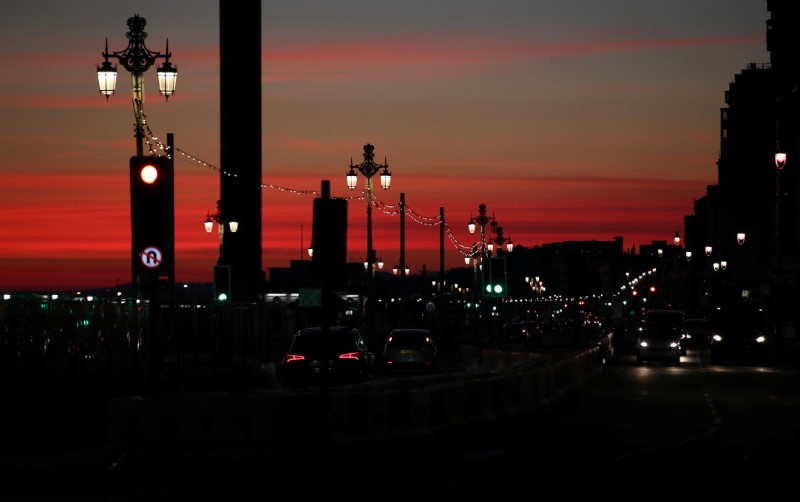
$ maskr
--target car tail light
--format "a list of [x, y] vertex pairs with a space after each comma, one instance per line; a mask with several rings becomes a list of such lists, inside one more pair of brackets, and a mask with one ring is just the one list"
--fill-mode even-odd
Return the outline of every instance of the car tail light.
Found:
[[303, 355], [295, 354], [290, 354], [286, 355], [285, 360], [287, 363], [296, 361], [305, 360], [305, 358]]
[[351, 359], [358, 360], [359, 358], [359, 353], [357, 352], [350, 352], [348, 353], [344, 353], [339, 355], [339, 359]]

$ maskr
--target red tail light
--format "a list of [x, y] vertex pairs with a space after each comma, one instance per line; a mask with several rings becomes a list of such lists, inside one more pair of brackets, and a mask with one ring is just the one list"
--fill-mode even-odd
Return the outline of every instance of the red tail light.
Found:
[[339, 359], [351, 359], [358, 360], [359, 358], [359, 353], [357, 352], [351, 352], [349, 353], [344, 353], [339, 355]]
[[305, 357], [301, 355], [297, 354], [288, 354], [285, 359], [287, 363], [296, 361], [305, 360]]

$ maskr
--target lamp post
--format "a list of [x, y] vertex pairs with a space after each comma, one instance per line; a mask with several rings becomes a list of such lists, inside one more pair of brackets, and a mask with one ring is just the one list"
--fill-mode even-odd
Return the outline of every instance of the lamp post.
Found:
[[366, 266], [369, 283], [369, 295], [372, 296], [374, 280], [374, 271], [375, 253], [372, 244], [372, 215], [373, 193], [373, 183], [372, 179], [380, 170], [380, 181], [381, 187], [385, 190], [390, 189], [391, 179], [391, 174], [388, 168], [388, 163], [385, 158], [384, 164], [379, 164], [374, 162], [374, 146], [368, 143], [363, 148], [364, 151], [363, 155], [364, 161], [359, 164], [353, 164], [352, 157], [346, 179], [348, 188], [353, 191], [357, 185], [357, 177], [356, 170], [366, 177], [365, 191], [367, 218], [367, 251]]
[[481, 286], [478, 282], [478, 268], [482, 268], [484, 264], [484, 259], [488, 256], [485, 229], [486, 225], [490, 223], [490, 228], [493, 232], [497, 229], [497, 224], [494, 216], [490, 217], [487, 216], [485, 204], [479, 204], [479, 214], [476, 218], [471, 216], [468, 225], [469, 234], [474, 234], [476, 229], [476, 225], [480, 227], [480, 239], [478, 243], [474, 245], [472, 254], [474, 265], [474, 278], [473, 291], [481, 291]]
[[776, 256], [777, 258], [781, 251], [780, 234], [780, 209], [781, 187], [780, 181], [781, 173], [786, 164], [787, 158], [787, 154], [779, 151], [775, 154], [774, 158], [776, 169], [776, 189], [775, 212], [775, 249]]
[[[151, 51], [145, 46], [146, 33], [144, 29], [147, 20], [137, 15], [127, 19], [128, 30], [126, 34], [128, 45], [124, 50], [109, 52], [107, 37], [102, 55], [105, 61], [97, 66], [97, 75], [100, 94], [108, 100], [116, 90], [117, 69], [109, 60], [113, 58], [132, 74], [131, 87], [135, 120], [136, 157], [141, 158], [145, 154], [143, 149], [145, 125], [143, 109], [144, 95], [143, 74], [159, 59], [164, 59], [164, 63], [156, 68], [159, 85], [159, 92], [167, 99], [174, 94], [178, 70], [169, 62], [170, 54], [167, 42], [165, 53]], [[149, 274], [149, 327], [150, 377], [152, 388], [157, 388], [159, 379], [159, 370], [162, 354], [161, 340], [162, 336], [160, 319], [161, 301], [158, 274]], [[168, 209], [167, 225], [169, 229], [167, 256], [169, 289], [170, 293], [168, 299], [171, 306], [174, 283], [174, 197], [171, 185], [166, 196]], [[173, 184], [174, 167], [172, 163], [174, 158], [170, 155], [169, 168], [169, 185]], [[132, 240], [132, 252], [137, 254], [136, 243], [135, 228]], [[168, 137], [168, 148], [172, 150], [171, 133]], [[135, 206], [132, 198], [132, 218], [134, 213]], [[132, 197], [134, 193], [133, 183], [131, 187]]]
[[[778, 124], [776, 123], [776, 152], [774, 158], [776, 169], [775, 219], [774, 242], [774, 275], [783, 274], [782, 267], [782, 250], [780, 228], [781, 217], [780, 210], [781, 188], [781, 173], [787, 162], [787, 154], [780, 148], [779, 141], [780, 135], [778, 131]], [[775, 319], [775, 330], [776, 340], [782, 337], [780, 328], [784, 315], [777, 300], [777, 294], [773, 291], [771, 300], [773, 304]], [[773, 279], [773, 284], [776, 280], [777, 279]]]
[[[482, 273], [485, 273], [483, 267], [490, 266], [489, 259], [491, 255], [491, 251], [487, 251], [486, 229], [485, 228], [488, 223], [493, 234], [497, 231], [497, 223], [493, 214], [491, 217], [487, 216], [485, 204], [479, 204], [479, 216], [470, 218], [468, 225], [468, 229], [471, 234], [475, 234], [476, 224], [480, 227], [480, 251], [480, 265]], [[500, 326], [496, 326], [497, 322], [491, 323], [488, 315], [481, 315], [482, 332], [490, 335], [489, 344], [494, 339], [499, 341]], [[483, 290], [482, 285], [479, 285], [476, 277], [475, 290]], [[489, 306], [484, 302], [480, 302], [481, 309], [484, 310]]]
[[507, 252], [511, 252], [513, 248], [513, 243], [511, 239], [503, 235], [503, 226], [496, 226], [496, 237], [492, 238], [490, 241], [498, 245], [498, 254], [502, 254], [503, 245], [505, 244]]
[[164, 59], [164, 63], [157, 67], [157, 74], [160, 94], [167, 99], [175, 93], [177, 70], [168, 60], [171, 56], [167, 40], [165, 53], [148, 50], [145, 44], [147, 34], [144, 30], [147, 21], [137, 14], [127, 20], [129, 31], [125, 34], [129, 41], [127, 48], [121, 51], [109, 52], [107, 38], [102, 55], [105, 59], [103, 63], [97, 66], [97, 74], [100, 93], [108, 99], [115, 92], [117, 76], [117, 70], [108, 59], [114, 58], [127, 70], [131, 73], [132, 100], [135, 118], [135, 133], [137, 152], [137, 156], [143, 156], [144, 122], [143, 108], [144, 96], [143, 74], [159, 59]]
[[[218, 226], [219, 246], [219, 255], [217, 264], [222, 265], [226, 264], [224, 249], [224, 243], [226, 230], [236, 234], [239, 225], [237, 220], [228, 216], [224, 210], [223, 200], [217, 201], [217, 211], [212, 214], [207, 213], [207, 217], [204, 223], [204, 228], [207, 233], [211, 233], [213, 229], [213, 223], [217, 222]], [[309, 254], [312, 254], [311, 248], [309, 248]]]
[[476, 229], [476, 223], [480, 228], [480, 253], [481, 259], [487, 257], [487, 245], [485, 233], [485, 227], [488, 223], [493, 234], [497, 229], [497, 224], [493, 214], [493, 217], [488, 217], [486, 213], [486, 204], [479, 204], [479, 215], [476, 217], [470, 217], [468, 228], [470, 233], [473, 235]]
[[[384, 265], [382, 258], [377, 258], [376, 264], [378, 269], [381, 270], [383, 269]], [[365, 269], [368, 269], [368, 265], [369, 265], [368, 261], [365, 261], [364, 264]], [[373, 267], [373, 275], [375, 271]]]
[[394, 275], [398, 275], [398, 273], [405, 274], [403, 275], [408, 276], [410, 272], [410, 269], [408, 265], [402, 266], [398, 266], [396, 265], [393, 269], [393, 273]]
[[530, 285], [537, 299], [537, 301], [541, 299], [541, 294], [545, 291], [545, 287], [539, 276], [536, 276], [532, 278], [525, 278]]

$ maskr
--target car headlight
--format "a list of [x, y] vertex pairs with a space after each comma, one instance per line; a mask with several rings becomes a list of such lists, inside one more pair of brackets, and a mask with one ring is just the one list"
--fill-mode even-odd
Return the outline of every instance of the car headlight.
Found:
[[756, 336], [756, 340], [755, 338], [756, 343], [763, 343], [766, 341], [766, 337], [762, 335], [757, 337]]
[[677, 342], [672, 342], [671, 344], [670, 342], [670, 347], [675, 348], [679, 347], [679, 343]]
[[647, 347], [648, 345], [646, 341], [641, 341], [640, 344], [641, 347]]
[[713, 341], [718, 342], [722, 341], [722, 336], [718, 334], [714, 334], [712, 337]]

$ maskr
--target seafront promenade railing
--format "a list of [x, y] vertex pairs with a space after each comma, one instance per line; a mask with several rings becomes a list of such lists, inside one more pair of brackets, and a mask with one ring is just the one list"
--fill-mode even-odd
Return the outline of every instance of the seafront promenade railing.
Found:
[[146, 302], [97, 299], [57, 299], [42, 295], [30, 295], [0, 301], [0, 376], [6, 382], [89, 377], [136, 379], [135, 375], [145, 375], [155, 367], [158, 371], [173, 374], [216, 366], [226, 366], [228, 371], [242, 373], [272, 360], [285, 343], [293, 327], [286, 310], [267, 304], [217, 306], [210, 304], [183, 302], [178, 305], [161, 305], [157, 325], [150, 323], [150, 305]]

